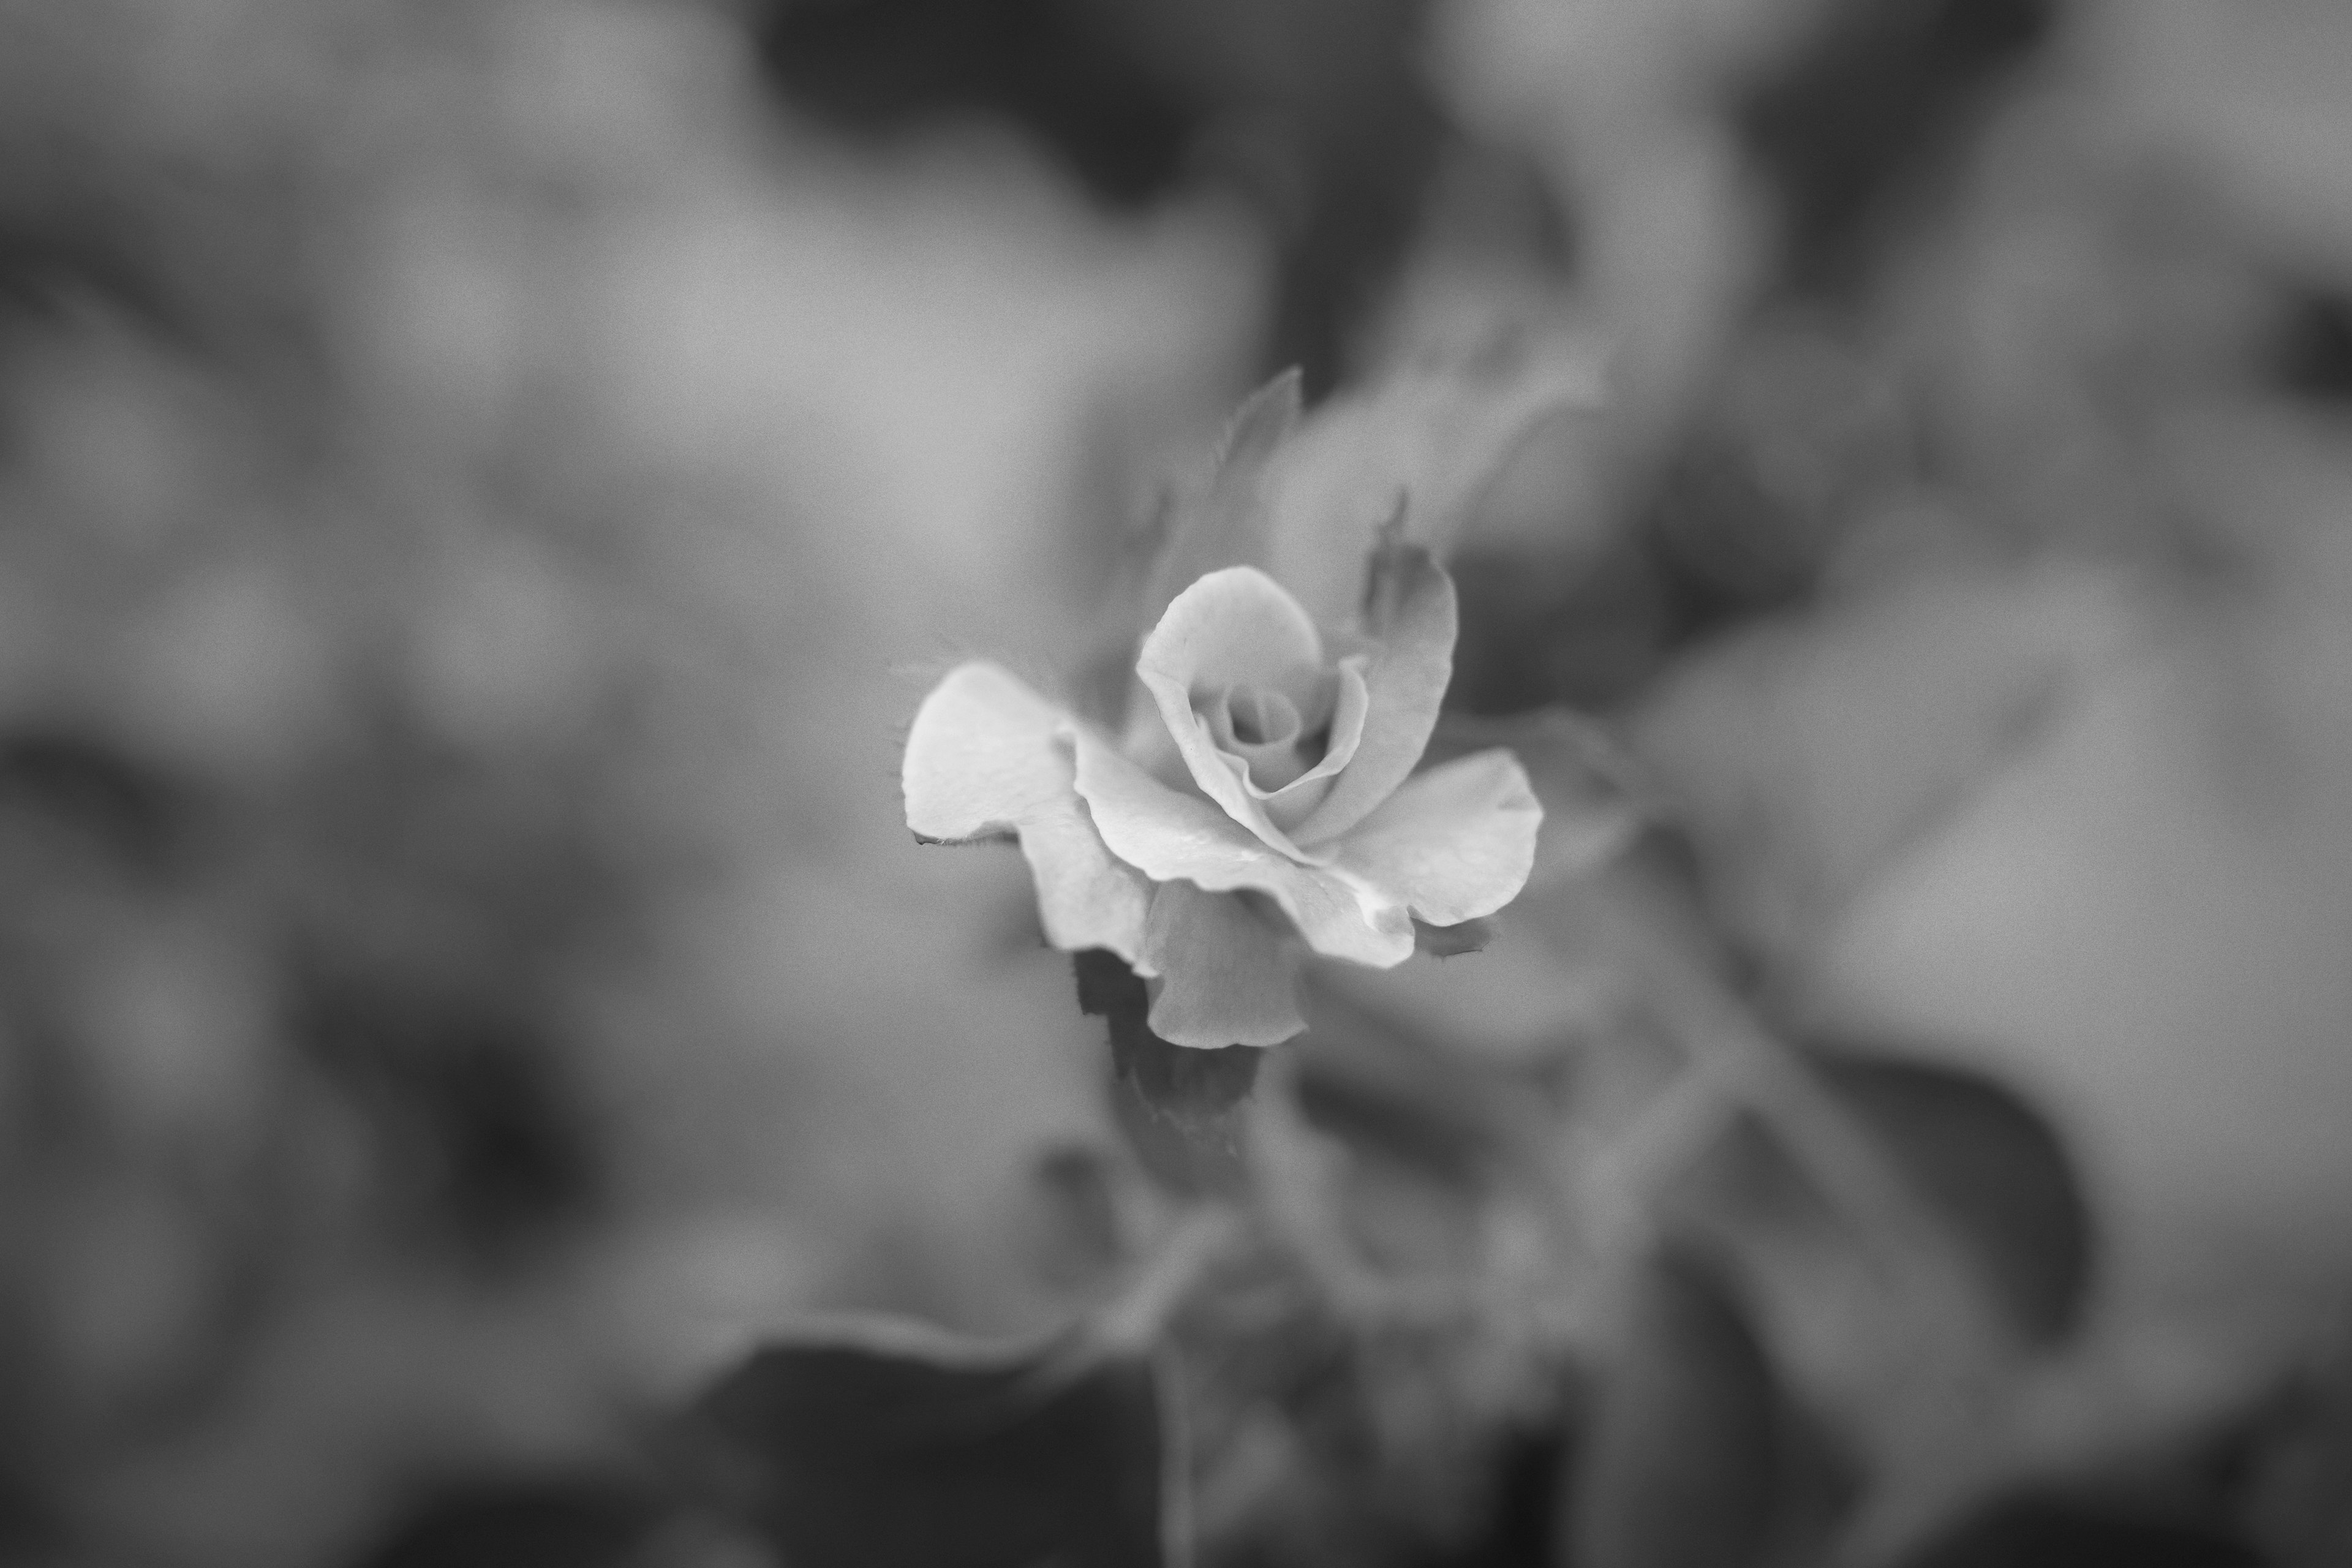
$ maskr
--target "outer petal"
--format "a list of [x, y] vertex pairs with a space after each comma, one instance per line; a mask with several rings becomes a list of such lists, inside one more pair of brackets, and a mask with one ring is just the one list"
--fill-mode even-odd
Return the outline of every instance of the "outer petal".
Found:
[[[1261, 795], [1250, 791], [1244, 765], [1221, 752], [1194, 706], [1196, 694], [1242, 681], [1279, 690], [1305, 708], [1323, 677], [1321, 640], [1312, 622], [1286, 591], [1254, 567], [1236, 567], [1208, 574], [1178, 595], [1142, 647], [1136, 668], [1197, 786], [1265, 844], [1296, 860], [1312, 859], [1274, 824]], [[1346, 766], [1347, 758], [1336, 757], [1299, 784], [1309, 784]]]
[[1336, 868], [1353, 873], [1405, 903], [1415, 916], [1434, 926], [1447, 926], [1492, 913], [1517, 896], [1531, 868], [1542, 812], [1521, 765], [1508, 751], [1496, 748], [1435, 767], [1408, 781], [1341, 842]]
[[1409, 955], [1414, 946], [1411, 921], [1402, 900], [1365, 879], [1341, 869], [1298, 864], [1274, 850], [1210, 802], [1164, 786], [1090, 731], [1080, 730], [1075, 735], [1077, 790], [1091, 808], [1094, 824], [1113, 854], [1155, 881], [1186, 881], [1213, 893], [1254, 889], [1270, 896], [1318, 953], [1389, 968]]
[[1655, 807], [1633, 764], [1598, 722], [1565, 707], [1553, 706], [1508, 716], [1444, 715], [1432, 742], [1428, 755], [1439, 761], [1498, 745], [1507, 746], [1527, 772], [1544, 813], [1530, 883], [1532, 887], [1589, 872], [1630, 846], [1655, 815]]
[[1035, 883], [1042, 921], [1048, 942], [1064, 950], [1106, 947], [1134, 963], [1141, 959], [1150, 889], [1145, 878], [1110, 854], [1076, 792], [1070, 737], [1078, 728], [1071, 718], [997, 665], [977, 661], [956, 668], [925, 698], [910, 729], [901, 769], [908, 826], [921, 837], [951, 842], [1015, 833]]
[[1145, 957], [1161, 977], [1148, 1019], [1153, 1033], [1175, 1045], [1212, 1048], [1238, 1045], [1266, 1047], [1281, 1043], [1305, 1029], [1296, 996], [1296, 939], [1234, 893], [1209, 893], [1188, 882], [1171, 880], [1155, 889], [1146, 927]]
[[1366, 614], [1367, 628], [1376, 644], [1365, 678], [1370, 700], [1362, 736], [1353, 756], [1325, 797], [1298, 825], [1292, 837], [1311, 851], [1359, 825], [1407, 779], [1427, 747], [1449, 681], [1459, 622], [1454, 584], [1426, 551], [1391, 537], [1373, 553]]

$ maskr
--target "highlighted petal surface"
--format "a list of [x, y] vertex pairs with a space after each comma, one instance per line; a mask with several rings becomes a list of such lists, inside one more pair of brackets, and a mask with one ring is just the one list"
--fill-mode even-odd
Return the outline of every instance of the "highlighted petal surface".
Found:
[[1163, 785], [1088, 731], [1075, 732], [1076, 789], [1091, 809], [1093, 823], [1113, 855], [1155, 881], [1186, 881], [1213, 893], [1251, 889], [1268, 894], [1318, 952], [1381, 968], [1400, 963], [1413, 950], [1412, 928], [1403, 902], [1372, 882], [1341, 868], [1302, 864], [1274, 849], [1213, 802]]
[[909, 828], [922, 837], [951, 842], [1016, 834], [1035, 884], [1046, 940], [1061, 949], [1108, 948], [1134, 963], [1141, 959], [1150, 887], [1141, 875], [1112, 856], [1076, 792], [1070, 737], [1078, 728], [1070, 717], [999, 666], [973, 661], [952, 670], [926, 698], [914, 720], [904, 755], [902, 783]]
[[1174, 880], [1155, 889], [1146, 927], [1145, 959], [1162, 976], [1149, 1016], [1150, 1028], [1160, 1037], [1175, 1045], [1209, 1048], [1237, 1045], [1269, 1047], [1292, 1037], [1306, 1027], [1296, 996], [1294, 939], [1235, 894], [1207, 892], [1190, 883]]
[[1446, 926], [1493, 913], [1519, 893], [1531, 869], [1542, 812], [1522, 767], [1508, 750], [1481, 752], [1429, 770], [1407, 782], [1341, 841], [1337, 865], [1402, 900], [1413, 915], [1433, 925]]

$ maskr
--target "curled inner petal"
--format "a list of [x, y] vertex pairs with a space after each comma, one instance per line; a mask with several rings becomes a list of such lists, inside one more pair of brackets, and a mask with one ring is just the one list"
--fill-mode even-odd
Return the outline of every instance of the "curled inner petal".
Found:
[[1208, 574], [1179, 595], [1141, 648], [1137, 668], [1194, 786], [1270, 848], [1300, 863], [1325, 863], [1329, 853], [1303, 851], [1289, 837], [1289, 828], [1311, 816], [1356, 754], [1366, 727], [1369, 704], [1366, 660], [1352, 656], [1334, 668], [1323, 665], [1321, 640], [1301, 609], [1279, 585], [1253, 568], [1235, 568]]
[[1210, 893], [1253, 889], [1267, 894], [1316, 952], [1382, 968], [1400, 963], [1413, 950], [1412, 928], [1403, 900], [1353, 872], [1290, 858], [1209, 800], [1163, 785], [1091, 731], [1075, 731], [1076, 787], [1111, 853], [1155, 882], [1187, 881]]
[[1319, 760], [1328, 734], [1307, 735], [1297, 706], [1282, 692], [1243, 683], [1231, 684], [1203, 712], [1218, 750], [1244, 763], [1246, 781], [1269, 793], [1291, 783]]
[[1139, 651], [1138, 671], [1149, 680], [1155, 674], [1181, 689], [1188, 701], [1201, 701], [1238, 683], [1281, 694], [1303, 710], [1312, 707], [1325, 668], [1321, 638], [1312, 621], [1285, 590], [1255, 568], [1237, 567], [1209, 574], [1178, 595]]
[[1302, 727], [1298, 708], [1283, 693], [1236, 682], [1227, 688], [1223, 707], [1228, 737], [1249, 746], [1286, 746], [1298, 742]]
[[[1264, 768], [1222, 746], [1246, 797], [1244, 815], [1235, 818], [1248, 825], [1258, 812], [1271, 826], [1286, 837], [1313, 814], [1331, 790], [1339, 773], [1356, 758], [1368, 720], [1369, 694], [1361, 657], [1351, 657], [1341, 663], [1326, 684], [1330, 693], [1328, 721], [1294, 743], [1295, 766], [1277, 772]], [[1312, 863], [1323, 858], [1316, 852], [1303, 851], [1293, 857]]]
[[1362, 672], [1370, 693], [1368, 723], [1345, 774], [1304, 818], [1288, 825], [1299, 844], [1315, 852], [1349, 832], [1390, 796], [1412, 772], [1427, 746], [1450, 677], [1458, 621], [1454, 584], [1423, 549], [1391, 541], [1376, 554], [1368, 595], [1367, 630], [1373, 643]]

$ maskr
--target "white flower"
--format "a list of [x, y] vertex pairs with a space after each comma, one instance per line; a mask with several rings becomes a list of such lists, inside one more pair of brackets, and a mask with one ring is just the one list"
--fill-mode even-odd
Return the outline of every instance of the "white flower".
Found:
[[1361, 627], [1326, 632], [1276, 580], [1250, 565], [1208, 572], [1174, 597], [1141, 647], [1134, 670], [1144, 694], [1116, 740], [986, 661], [958, 667], [923, 701], [909, 735], [902, 771], [908, 825], [921, 837], [947, 842], [1014, 834], [1034, 874], [1045, 935], [1056, 948], [1108, 948], [1152, 982], [1151, 1029], [1171, 1043], [1206, 1047], [1275, 1045], [1303, 1029], [1292, 985], [1301, 945], [1330, 957], [1389, 968], [1414, 951], [1414, 922], [1446, 927], [1494, 912], [1515, 897], [1528, 877], [1542, 813], [1520, 763], [1507, 749], [1486, 750], [1416, 773], [1449, 679], [1457, 623], [1453, 583], [1424, 551], [1391, 541], [1377, 551]]

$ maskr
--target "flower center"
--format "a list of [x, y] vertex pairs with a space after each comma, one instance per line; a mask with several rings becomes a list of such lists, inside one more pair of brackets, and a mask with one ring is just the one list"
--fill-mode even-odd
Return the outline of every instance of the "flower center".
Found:
[[1297, 741], [1301, 724], [1296, 705], [1281, 692], [1244, 685], [1230, 689], [1226, 696], [1232, 732], [1236, 742], [1247, 746], [1286, 745]]
[[1251, 781], [1261, 790], [1275, 790], [1297, 779], [1318, 761], [1328, 736], [1307, 733], [1305, 719], [1292, 699], [1277, 689], [1235, 681], [1210, 706], [1207, 715], [1216, 745], [1246, 763]]

